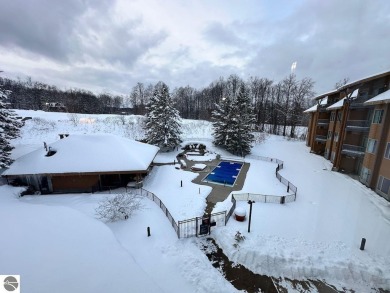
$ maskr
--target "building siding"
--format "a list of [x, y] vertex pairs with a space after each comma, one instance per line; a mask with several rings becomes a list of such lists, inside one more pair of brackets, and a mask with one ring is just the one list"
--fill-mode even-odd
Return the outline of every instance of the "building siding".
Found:
[[[390, 140], [390, 103], [383, 102], [374, 106], [366, 104], [364, 102], [387, 90], [390, 85], [390, 71], [352, 83], [341, 88], [327, 97], [328, 103], [324, 105], [318, 106], [317, 112], [312, 112], [308, 131], [309, 135], [306, 143], [310, 147], [312, 152], [322, 155], [333, 163], [333, 170], [360, 176], [360, 181], [374, 190], [380, 195], [390, 200], [390, 196], [378, 190], [378, 184], [382, 182], [384, 177], [390, 180], [390, 159], [384, 158], [387, 145]], [[346, 96], [342, 106], [337, 109], [325, 109]], [[375, 124], [375, 110], [383, 110], [382, 121]], [[375, 152], [369, 152], [368, 148], [376, 140]], [[357, 97], [351, 97], [352, 92], [359, 89]], [[317, 100], [324, 100], [326, 96], [320, 95]], [[325, 123], [324, 119], [328, 119], [328, 124]], [[326, 141], [322, 137], [326, 135]]]

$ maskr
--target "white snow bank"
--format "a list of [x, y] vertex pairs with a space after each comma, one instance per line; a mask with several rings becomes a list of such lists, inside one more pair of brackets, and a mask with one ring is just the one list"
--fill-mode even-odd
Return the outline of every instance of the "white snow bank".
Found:
[[[149, 191], [155, 193], [162, 201], [168, 209], [176, 221], [183, 220], [203, 215], [206, 205], [206, 201], [205, 199], [213, 188], [207, 186], [194, 184], [191, 181], [199, 175], [189, 171], [178, 170], [173, 166], [169, 165], [167, 166], [154, 167], [152, 171], [146, 179], [144, 183], [144, 188]], [[181, 188], [181, 181], [183, 186]]]
[[7, 274], [20, 274], [23, 291], [30, 292], [128, 292], [128, 288], [132, 288], [132, 292], [161, 292], [159, 285], [154, 281], [152, 276], [145, 272], [129, 253], [119, 244], [110, 229], [104, 224], [68, 207], [56, 207], [41, 205], [33, 205], [22, 202], [11, 196], [15, 189], [8, 186], [0, 186], [0, 227], [2, 234], [0, 245], [0, 271]]
[[211, 153], [207, 152], [202, 156], [203, 155], [187, 155], [186, 158], [191, 161], [211, 161], [217, 158], [215, 153]]
[[207, 166], [208, 165], [202, 164], [195, 164], [190, 168], [193, 170], [204, 170]]
[[[324, 279], [331, 284], [336, 284], [361, 292], [370, 292], [372, 287], [390, 289], [390, 248], [388, 244], [390, 238], [389, 203], [357, 181], [340, 173], [329, 171], [329, 162], [322, 157], [310, 153], [304, 142], [288, 141], [280, 137], [271, 136], [267, 142], [253, 149], [253, 154], [278, 158], [284, 161], [284, 169], [279, 172], [298, 187], [297, 200], [289, 204], [257, 203], [253, 204], [251, 233], [246, 233], [248, 221], [241, 223], [231, 219], [226, 226], [214, 230], [215, 239], [232, 260], [242, 264], [255, 272], [292, 278], [313, 278]], [[262, 183], [257, 184], [250, 178], [262, 170], [251, 163], [244, 189], [251, 186], [251, 192], [255, 193], [256, 186], [261, 191]], [[235, 231], [240, 231], [246, 238], [237, 250], [233, 247]], [[230, 197], [218, 206], [218, 210], [231, 206]], [[365, 251], [359, 250], [362, 237], [367, 239]], [[249, 205], [245, 202], [237, 202], [237, 207], [242, 207], [249, 211]], [[275, 170], [270, 170], [273, 177]]]

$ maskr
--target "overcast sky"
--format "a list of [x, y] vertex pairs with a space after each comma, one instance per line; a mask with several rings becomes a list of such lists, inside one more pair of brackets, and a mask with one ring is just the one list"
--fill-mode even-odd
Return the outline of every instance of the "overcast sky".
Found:
[[297, 62], [296, 73], [298, 78], [310, 77], [316, 82], [315, 91], [319, 94], [331, 90], [336, 82], [346, 76], [353, 80], [390, 69], [390, 0], [179, 0], [0, 0], [0, 64], [1, 76], [11, 78], [31, 76], [33, 80], [54, 84], [62, 88], [76, 87], [91, 90], [98, 94], [104, 91], [128, 94], [136, 82], [155, 83], [160, 80], [166, 82], [171, 88], [188, 85], [198, 88], [206, 86], [221, 76], [237, 74], [245, 79], [251, 76], [266, 77], [278, 82], [290, 73], [292, 63]]

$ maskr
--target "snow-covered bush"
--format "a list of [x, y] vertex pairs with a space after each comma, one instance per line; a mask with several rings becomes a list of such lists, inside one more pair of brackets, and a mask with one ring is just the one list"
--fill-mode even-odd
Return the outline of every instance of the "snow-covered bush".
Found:
[[133, 192], [125, 192], [108, 197], [101, 201], [95, 211], [98, 218], [101, 219], [106, 220], [110, 222], [114, 222], [120, 220], [125, 220], [129, 218], [133, 215], [135, 211], [143, 209], [142, 201], [141, 203], [142, 196]]
[[264, 132], [253, 132], [254, 138], [254, 144], [260, 144], [264, 142], [267, 138], [269, 135], [268, 133]]
[[34, 125], [33, 129], [38, 131], [41, 132], [46, 132], [53, 131], [56, 127], [56, 122], [54, 121], [50, 121], [39, 117], [35, 117], [31, 119], [33, 120], [31, 121], [35, 124]]
[[69, 113], [68, 116], [69, 120], [73, 125], [74, 126], [78, 126], [79, 122], [79, 118], [77, 114], [75, 113]]
[[117, 115], [115, 118], [117, 124], [120, 125], [125, 125], [126, 121], [126, 116], [122, 115]]
[[239, 243], [244, 241], [245, 240], [245, 236], [240, 233], [241, 232], [237, 231], [234, 238], [235, 238], [236, 243], [233, 244], [233, 245], [236, 249], [239, 245]]

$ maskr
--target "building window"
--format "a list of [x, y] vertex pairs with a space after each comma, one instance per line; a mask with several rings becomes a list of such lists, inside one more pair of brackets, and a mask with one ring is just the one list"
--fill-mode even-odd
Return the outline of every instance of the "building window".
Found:
[[327, 139], [331, 139], [332, 137], [332, 131], [328, 131], [328, 134]]
[[388, 142], [387, 145], [385, 152], [384, 158], [385, 157], [386, 159], [390, 159], [390, 142]]
[[328, 159], [329, 150], [327, 149], [325, 149], [324, 156], [325, 159]]
[[331, 112], [330, 121], [334, 121], [335, 119], [335, 112]]
[[372, 139], [368, 139], [366, 152], [371, 153], [375, 153], [377, 145], [377, 140]]
[[342, 112], [339, 112], [337, 115], [337, 121], [340, 121], [341, 123], [342, 117]]
[[338, 142], [338, 138], [339, 138], [338, 132], [335, 132], [334, 135], [334, 141], [337, 142]]
[[331, 159], [330, 159], [332, 163], [334, 162], [335, 158], [335, 152], [333, 152], [335, 151], [331, 152]]
[[365, 184], [367, 184], [369, 181], [370, 177], [370, 173], [371, 173], [370, 169], [366, 168], [367, 167], [362, 167], [360, 174], [360, 181]]
[[379, 191], [387, 195], [389, 195], [390, 185], [390, 180], [380, 175], [378, 183], [378, 187], [377, 187]]
[[382, 121], [382, 119], [384, 111], [383, 109], [381, 110], [376, 110], [374, 111], [373, 122], [371, 123], [380, 124]]

